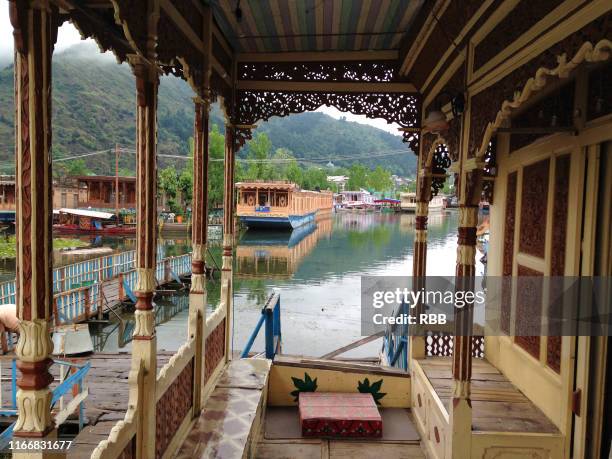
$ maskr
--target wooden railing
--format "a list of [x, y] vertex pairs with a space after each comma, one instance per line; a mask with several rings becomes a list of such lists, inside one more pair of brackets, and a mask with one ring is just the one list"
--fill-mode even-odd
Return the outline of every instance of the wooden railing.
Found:
[[[53, 269], [53, 288], [55, 293], [66, 292], [79, 287], [82, 287], [84, 283], [101, 283], [107, 280], [118, 277], [120, 273], [124, 273], [134, 269], [135, 255], [135, 251], [132, 250], [114, 254], [95, 258]], [[0, 304], [15, 304], [15, 281], [13, 280], [0, 283]], [[160, 260], [166, 259], [163, 254], [164, 250], [162, 246], [157, 247], [157, 259]], [[178, 268], [182, 261], [173, 261]], [[179, 271], [182, 273], [190, 271]]]
[[[144, 443], [153, 441], [153, 437], [145, 438], [144, 425], [141, 419], [144, 412], [155, 413], [155, 458], [171, 457], [178, 448], [193, 420], [199, 413], [202, 405], [215, 386], [218, 379], [226, 364], [226, 330], [227, 302], [222, 300], [215, 312], [205, 319], [197, 312], [190, 309], [190, 322], [194, 316], [196, 324], [188, 339], [159, 371], [152, 388], [143, 383], [143, 356], [133, 357], [139, 364], [134, 364], [128, 382], [130, 389], [128, 409], [123, 420], [118, 422], [112, 429], [108, 439], [99, 443], [91, 457], [97, 459], [124, 457], [141, 457]], [[179, 269], [188, 263], [178, 257], [170, 258], [170, 266]]]
[[[135, 269], [124, 272], [119, 270], [118, 277], [104, 280], [100, 283], [96, 282], [90, 285], [59, 293], [54, 296], [54, 325], [70, 324], [84, 321], [91, 317], [103, 312], [104, 302], [110, 299], [104, 297], [104, 286], [112, 282], [117, 282], [117, 297], [111, 300], [122, 301], [129, 297], [128, 291], [132, 291], [135, 287], [137, 278]], [[178, 276], [189, 273], [191, 269], [191, 253], [168, 258], [158, 261], [156, 267], [156, 278], [159, 283], [165, 283], [173, 280], [180, 282]], [[113, 267], [101, 269], [110, 271]]]
[[[454, 337], [452, 333], [448, 332], [433, 332], [429, 331], [426, 336], [425, 347], [427, 356], [453, 356], [453, 351]], [[472, 336], [471, 350], [473, 358], [484, 358], [485, 353], [484, 336]]]
[[[117, 297], [112, 300], [123, 301], [127, 296], [127, 289], [132, 290], [136, 284], [136, 273], [134, 269], [135, 251], [130, 251], [93, 259], [55, 269], [53, 275], [53, 282], [55, 294], [53, 308], [55, 325], [71, 324], [83, 321], [102, 312], [105, 300], [103, 288], [113, 282], [117, 283]], [[158, 282], [163, 283], [174, 280], [179, 281], [178, 276], [191, 272], [191, 253], [165, 258], [157, 262], [156, 275]], [[9, 281], [0, 284], [0, 304], [9, 303], [15, 304], [15, 281]]]

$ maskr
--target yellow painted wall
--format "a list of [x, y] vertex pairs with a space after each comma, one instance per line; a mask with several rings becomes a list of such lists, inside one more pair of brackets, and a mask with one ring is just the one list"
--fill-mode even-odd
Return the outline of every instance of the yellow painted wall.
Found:
[[315, 368], [290, 366], [273, 364], [270, 375], [269, 383], [268, 402], [269, 406], [295, 406], [294, 397], [289, 394], [296, 389], [291, 378], [295, 377], [303, 380], [305, 371], [312, 379], [317, 378], [317, 392], [357, 393], [358, 382], [368, 378], [371, 384], [383, 378], [383, 383], [380, 391], [387, 394], [380, 401], [380, 406], [384, 407], [407, 408], [411, 407], [411, 389], [410, 378], [384, 375], [360, 373], [353, 373], [349, 371], [325, 370]]

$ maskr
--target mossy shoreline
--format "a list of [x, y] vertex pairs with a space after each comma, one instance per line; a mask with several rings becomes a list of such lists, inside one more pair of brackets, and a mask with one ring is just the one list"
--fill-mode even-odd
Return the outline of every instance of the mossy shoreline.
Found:
[[[6, 237], [7, 236], [0, 236], [0, 259], [15, 258], [16, 254], [16, 240], [14, 235]], [[53, 250], [74, 247], [84, 247], [90, 245], [86, 242], [78, 239], [58, 238], [53, 238]]]

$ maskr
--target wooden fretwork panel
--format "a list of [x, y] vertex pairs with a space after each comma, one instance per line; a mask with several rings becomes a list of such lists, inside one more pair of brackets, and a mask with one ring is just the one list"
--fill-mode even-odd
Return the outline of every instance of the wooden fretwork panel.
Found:
[[[542, 305], [542, 279], [543, 273], [520, 265], [517, 268], [518, 277], [517, 288], [515, 342], [533, 356], [539, 360], [540, 348], [540, 325]], [[541, 278], [537, 281], [529, 279], [533, 277]]]
[[549, 176], [550, 159], [546, 159], [523, 168], [523, 172], [520, 220], [519, 251], [542, 259], [545, 255], [545, 251], [547, 220], [547, 211]]

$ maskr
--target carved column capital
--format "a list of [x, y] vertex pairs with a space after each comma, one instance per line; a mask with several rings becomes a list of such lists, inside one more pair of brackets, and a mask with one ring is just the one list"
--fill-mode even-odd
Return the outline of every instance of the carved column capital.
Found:
[[199, 260], [201, 261], [205, 259], [206, 245], [207, 244], [193, 244], [192, 247], [192, 260]]
[[212, 99], [210, 89], [207, 90], [203, 90], [201, 95], [193, 97], [193, 102], [197, 105], [195, 106], [201, 107], [206, 114], [210, 111]]
[[478, 223], [478, 212], [479, 208], [476, 206], [460, 206], [459, 209], [459, 227], [476, 227]]
[[28, 321], [21, 321], [18, 326], [19, 328], [19, 337], [15, 353], [22, 362], [39, 362], [47, 359], [53, 350], [53, 343], [50, 334], [49, 322], [43, 319], [36, 319]]
[[136, 292], [140, 292], [145, 293], [154, 292], [156, 287], [155, 269], [149, 268], [136, 268], [136, 284], [134, 290]]
[[204, 274], [192, 274], [191, 279], [191, 284], [190, 293], [197, 294], [201, 294], [205, 293], [206, 289], [206, 280]]
[[150, 339], [154, 336], [155, 332], [155, 315], [154, 310], [141, 310], [137, 309], [134, 314], [135, 318], [135, 326], [133, 334], [134, 339]]

